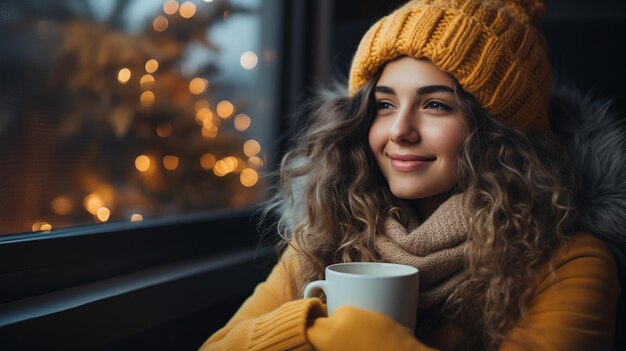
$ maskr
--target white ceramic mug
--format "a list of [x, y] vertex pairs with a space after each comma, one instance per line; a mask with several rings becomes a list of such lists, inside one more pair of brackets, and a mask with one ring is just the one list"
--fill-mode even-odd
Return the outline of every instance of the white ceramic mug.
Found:
[[353, 262], [330, 265], [325, 270], [326, 280], [314, 281], [305, 286], [304, 298], [310, 298], [316, 290], [323, 290], [326, 296], [329, 316], [338, 307], [342, 305], [350, 305], [364, 309], [381, 313], [393, 319], [414, 332], [416, 320], [419, 289], [419, 280], [418, 269], [410, 266], [398, 264], [370, 262]]

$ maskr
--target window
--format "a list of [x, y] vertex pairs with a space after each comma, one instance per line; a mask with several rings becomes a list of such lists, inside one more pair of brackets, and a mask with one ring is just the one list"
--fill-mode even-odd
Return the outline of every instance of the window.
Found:
[[180, 215], [221, 208], [241, 208], [260, 202], [265, 194], [262, 175], [266, 165], [272, 163], [277, 130], [279, 69], [279, 29], [273, 13], [274, 1], [248, 0], [213, 1], [135, 0], [124, 1], [76, 0], [69, 1], [11, 0], [0, 3], [0, 215], [0, 234], [53, 231], [57, 229], [107, 222], [136, 222], [159, 217]]

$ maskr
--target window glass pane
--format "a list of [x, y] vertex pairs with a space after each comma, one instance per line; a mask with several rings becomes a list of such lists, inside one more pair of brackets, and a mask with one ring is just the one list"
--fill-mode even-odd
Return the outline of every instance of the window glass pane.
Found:
[[276, 122], [280, 18], [279, 1], [245, 0], [232, 1], [115, 0], [0, 0], [0, 182], [0, 234], [53, 230], [72, 226], [119, 221], [134, 221], [219, 208], [241, 208], [262, 200], [264, 184], [260, 177], [272, 154], [272, 141], [276, 136]]

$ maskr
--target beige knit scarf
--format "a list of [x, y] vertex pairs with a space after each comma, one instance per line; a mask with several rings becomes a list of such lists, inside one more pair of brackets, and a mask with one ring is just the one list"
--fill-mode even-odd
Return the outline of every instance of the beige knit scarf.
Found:
[[408, 229], [391, 217], [385, 221], [385, 235], [380, 236], [377, 240], [377, 247], [384, 261], [409, 265], [419, 269], [419, 276], [420, 290], [418, 306], [422, 308], [432, 307], [443, 303], [460, 282], [464, 262], [463, 255], [467, 234], [467, 221], [463, 214], [462, 201], [463, 194], [456, 194], [445, 201], [425, 222], [420, 225], [416, 218], [409, 220]]

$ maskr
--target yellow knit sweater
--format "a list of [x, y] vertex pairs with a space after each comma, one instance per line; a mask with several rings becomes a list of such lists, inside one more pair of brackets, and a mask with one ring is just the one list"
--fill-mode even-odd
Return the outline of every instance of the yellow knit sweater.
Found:
[[[461, 332], [451, 325], [444, 325], [423, 340], [418, 340], [403, 327], [385, 316], [351, 307], [339, 307], [331, 317], [326, 317], [326, 307], [317, 299], [297, 299], [289, 292], [289, 272], [296, 275], [299, 270], [295, 251], [287, 250], [266, 280], [260, 284], [227, 324], [208, 339], [201, 347], [201, 351], [216, 350], [374, 350], [378, 351], [387, 350], [452, 350], [459, 338]], [[548, 264], [538, 272], [536, 280], [537, 287], [528, 307], [527, 317], [518, 323], [509, 333], [500, 350], [592, 350], [597, 351], [610, 350], [613, 341], [616, 306], [620, 288], [618, 282], [616, 265], [606, 245], [592, 235], [579, 233], [574, 236], [565, 247], [557, 251], [551, 260], [556, 275], [549, 275]]]

